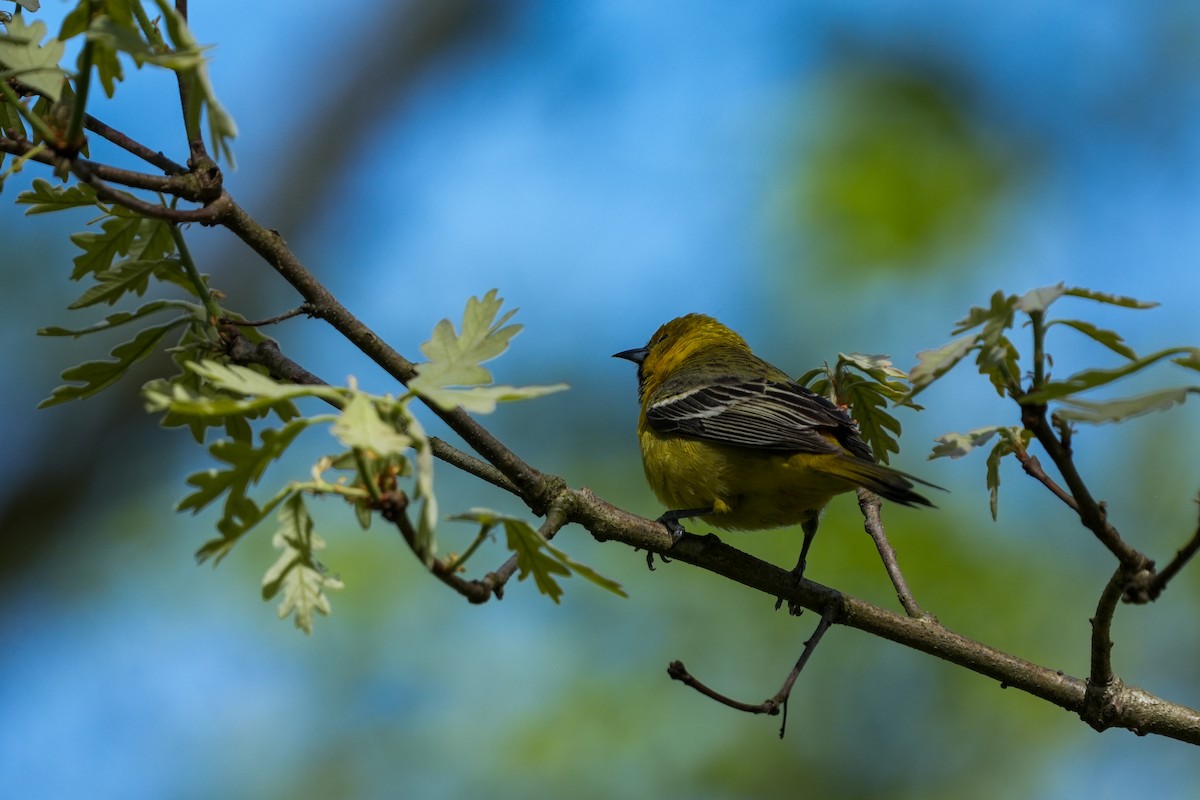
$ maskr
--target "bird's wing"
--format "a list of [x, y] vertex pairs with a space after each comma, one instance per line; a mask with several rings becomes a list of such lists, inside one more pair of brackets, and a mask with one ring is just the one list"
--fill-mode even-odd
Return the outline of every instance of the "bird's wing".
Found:
[[738, 446], [813, 453], [835, 453], [848, 451], [857, 456], [873, 461], [869, 447], [862, 441], [852, 420], [826, 399], [795, 383], [762, 379], [718, 381], [702, 387], [673, 392], [651, 404], [647, 411], [647, 421], [655, 430]]

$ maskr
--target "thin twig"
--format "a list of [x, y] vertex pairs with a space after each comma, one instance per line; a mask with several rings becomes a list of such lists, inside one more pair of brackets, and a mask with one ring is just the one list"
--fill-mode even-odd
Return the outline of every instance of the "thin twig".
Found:
[[1031, 431], [1051, 458], [1066, 484], [1075, 503], [1080, 520], [1117, 558], [1125, 567], [1129, 574], [1140, 572], [1153, 562], [1125, 541], [1116, 529], [1108, 520], [1103, 506], [1094, 499], [1075, 466], [1069, 440], [1065, 435], [1060, 441], [1047, 418], [1046, 405], [1028, 404], [1022, 406], [1022, 422], [1025, 428]]
[[156, 151], [138, 142], [122, 132], [115, 129], [88, 113], [85, 118], [85, 128], [90, 131], [163, 171], [166, 175], [181, 175], [187, 172], [187, 168], [173, 161], [160, 151]]
[[1040, 482], [1071, 509], [1078, 512], [1079, 506], [1074, 497], [1053, 480], [1044, 470], [1036, 456], [1023, 449], [1014, 449], [1014, 454], [1026, 473]]
[[912, 594], [899, 567], [895, 551], [888, 541], [881, 518], [881, 502], [878, 496], [868, 490], [860, 488], [857, 493], [860, 508], [864, 517], [864, 528], [874, 541], [888, 575], [897, 593], [897, 597], [905, 611], [910, 617], [919, 618], [932, 617], [928, 613], [922, 610]]
[[[505, 585], [517, 571], [519, 564], [517, 556], [513, 554], [502, 566], [487, 575], [481, 580], [493, 590], [498, 600], [502, 599]], [[545, 519], [539, 530], [539, 534], [548, 541], [552, 539], [561, 528], [570, 521], [562, 502], [554, 502], [548, 510]]]
[[677, 680], [716, 701], [731, 708], [749, 713], [770, 715], [783, 714], [779, 736], [783, 738], [786, 731], [788, 701], [793, 687], [801, 672], [825, 633], [834, 622], [836, 614], [835, 606], [830, 605], [823, 610], [818, 624], [810, 638], [805, 642], [803, 651], [778, 692], [766, 700], [756, 704], [738, 701], [711, 688], [690, 674], [681, 661], [672, 661], [668, 666], [668, 674], [673, 680]]
[[[1146, 588], [1149, 600], [1157, 599], [1158, 595], [1162, 594], [1166, 586], [1191, 559], [1196, 553], [1200, 553], [1200, 528], [1196, 528], [1195, 532], [1185, 545], [1178, 550], [1168, 564], [1151, 579]], [[1133, 602], [1140, 602], [1136, 597], [1130, 597], [1126, 592], [1126, 600]]]
[[204, 224], [214, 224], [223, 212], [225, 206], [229, 201], [228, 196], [223, 194], [216, 201], [197, 209], [183, 210], [142, 200], [129, 193], [113, 188], [92, 171], [87, 163], [77, 159], [71, 162], [71, 171], [82, 181], [93, 188], [100, 199], [122, 206], [148, 217], [181, 223], [198, 222]]
[[[429, 572], [442, 582], [475, 604], [486, 603], [493, 595], [493, 589], [482, 581], [468, 580], [459, 576], [455, 568], [442, 559], [434, 558], [428, 561]], [[407, 515], [408, 497], [402, 490], [385, 493], [379, 505], [379, 510], [384, 517], [395, 524], [406, 542], [416, 555], [420, 557], [417, 533]]]
[[311, 316], [313, 310], [305, 303], [293, 309], [271, 317], [259, 320], [252, 320], [236, 319], [228, 317], [221, 317], [220, 322], [240, 327], [260, 327], [275, 324], [303, 314], [307, 314]]

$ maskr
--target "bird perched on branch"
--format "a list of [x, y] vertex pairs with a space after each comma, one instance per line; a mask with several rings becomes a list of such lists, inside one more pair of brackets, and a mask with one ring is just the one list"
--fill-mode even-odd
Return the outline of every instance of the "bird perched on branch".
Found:
[[886, 499], [908, 506], [933, 505], [913, 489], [914, 483], [931, 484], [876, 462], [852, 419], [825, 398], [799, 385], [781, 370], [756, 356], [739, 334], [707, 315], [688, 314], [661, 325], [645, 346], [613, 355], [636, 363], [640, 402], [638, 433], [646, 477], [655, 494], [670, 509], [659, 518], [677, 542], [684, 531], [679, 519], [696, 518], [719, 529], [757, 531], [800, 523], [805, 537], [795, 574], [801, 577], [822, 510], [833, 496], [862, 486]]

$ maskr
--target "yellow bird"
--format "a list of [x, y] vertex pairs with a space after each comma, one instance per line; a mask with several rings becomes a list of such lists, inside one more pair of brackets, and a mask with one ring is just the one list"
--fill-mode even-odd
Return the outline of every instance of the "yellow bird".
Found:
[[877, 463], [852, 419], [825, 398], [799, 385], [781, 370], [756, 356], [739, 334], [707, 315], [689, 314], [661, 325], [646, 346], [613, 354], [637, 364], [640, 404], [638, 433], [646, 478], [658, 498], [670, 509], [659, 518], [677, 541], [684, 531], [679, 519], [695, 517], [716, 528], [731, 530], [762, 530], [800, 523], [805, 539], [795, 573], [801, 577], [822, 510], [833, 496], [862, 486], [889, 500], [908, 506], [933, 504], [913, 489], [914, 482], [934, 485]]

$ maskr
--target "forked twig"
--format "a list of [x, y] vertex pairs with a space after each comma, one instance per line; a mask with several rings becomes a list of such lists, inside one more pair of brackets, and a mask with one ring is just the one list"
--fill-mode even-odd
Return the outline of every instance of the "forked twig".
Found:
[[668, 666], [668, 675], [714, 700], [733, 709], [756, 714], [783, 715], [779, 735], [782, 740], [786, 732], [787, 714], [787, 706], [793, 686], [821, 638], [833, 623], [836, 610], [832, 605], [823, 610], [818, 624], [813, 633], [804, 644], [804, 650], [777, 693], [761, 703], [753, 704], [736, 700], [709, 687], [691, 675], [681, 661], [673, 661]]

